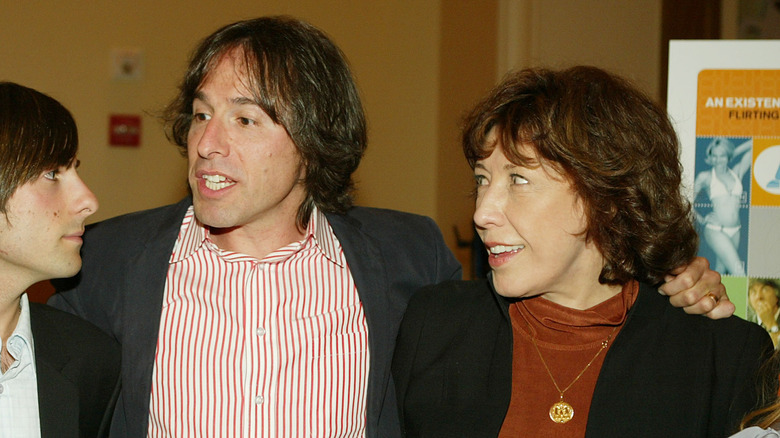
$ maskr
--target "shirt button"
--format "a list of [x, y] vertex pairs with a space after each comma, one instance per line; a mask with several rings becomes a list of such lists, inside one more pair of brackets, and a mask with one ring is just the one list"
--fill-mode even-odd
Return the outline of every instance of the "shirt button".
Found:
[[255, 398], [255, 402], [256, 404], [260, 404], [264, 403], [264, 397], [262, 396], [256, 396]]
[[266, 330], [262, 327], [260, 327], [256, 329], [256, 333], [258, 336], [262, 336], [266, 334]]

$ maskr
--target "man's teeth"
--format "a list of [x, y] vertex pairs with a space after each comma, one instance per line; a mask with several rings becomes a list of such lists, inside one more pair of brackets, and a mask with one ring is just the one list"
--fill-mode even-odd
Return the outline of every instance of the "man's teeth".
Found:
[[496, 255], [509, 252], [516, 252], [525, 248], [525, 245], [520, 244], [520, 245], [507, 246], [503, 245], [497, 245], [489, 248], [488, 250], [491, 254]]
[[214, 190], [218, 190], [223, 189], [234, 184], [232, 181], [228, 181], [226, 177], [219, 175], [203, 175], [203, 179], [205, 180], [205, 184], [208, 189]]

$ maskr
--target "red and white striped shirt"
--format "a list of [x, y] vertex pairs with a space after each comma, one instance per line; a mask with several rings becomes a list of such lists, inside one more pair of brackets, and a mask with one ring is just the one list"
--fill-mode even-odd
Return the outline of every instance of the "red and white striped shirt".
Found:
[[170, 261], [166, 284], [153, 374], [148, 437], [332, 437], [356, 437], [365, 435], [366, 395], [369, 357], [365, 316], [341, 246], [323, 214], [315, 209], [303, 240], [274, 251], [261, 260], [242, 254], [221, 250], [210, 240], [208, 230], [195, 220], [191, 206], [183, 221]]

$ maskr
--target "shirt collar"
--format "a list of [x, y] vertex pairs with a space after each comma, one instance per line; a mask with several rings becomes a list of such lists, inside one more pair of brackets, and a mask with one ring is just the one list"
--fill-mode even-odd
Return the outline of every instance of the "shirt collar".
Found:
[[325, 214], [314, 206], [307, 230], [307, 236], [313, 236], [315, 243], [329, 260], [342, 268], [344, 265], [344, 261], [342, 248], [332, 228], [329, 223]]
[[34, 346], [30, 318], [30, 310], [29, 301], [26, 293], [21, 295], [20, 304], [21, 311], [17, 323], [17, 325], [7, 342], [7, 347], [10, 353], [16, 358], [21, 358], [24, 349], [29, 349], [31, 357], [34, 361]]
[[182, 261], [198, 250], [205, 242], [207, 234], [207, 229], [197, 221], [194, 216], [194, 207], [190, 205], [183, 219], [177, 239], [174, 245], [169, 263], [174, 263]]
[[[315, 206], [312, 211], [303, 240], [295, 243], [297, 250], [305, 248], [310, 240], [331, 262], [343, 267], [344, 263], [342, 255], [343, 251], [325, 215]], [[209, 229], [195, 218], [193, 206], [190, 206], [185, 215], [180, 228], [179, 235], [173, 249], [169, 263], [175, 263], [185, 259], [205, 245], [218, 249], [209, 238]]]

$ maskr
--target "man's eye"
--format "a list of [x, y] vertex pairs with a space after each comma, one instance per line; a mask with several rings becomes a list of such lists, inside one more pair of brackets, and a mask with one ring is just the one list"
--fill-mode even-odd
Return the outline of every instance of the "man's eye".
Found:
[[209, 118], [206, 114], [202, 113], [196, 113], [194, 114], [193, 115], [193, 119], [197, 121], [205, 121], [209, 119]]
[[48, 172], [47, 171], [44, 175], [43, 174], [44, 178], [51, 180], [56, 180], [58, 175], [58, 171], [56, 170], [52, 170]]
[[238, 122], [242, 125], [246, 126], [255, 124], [255, 121], [246, 117], [239, 117], [238, 120]]

